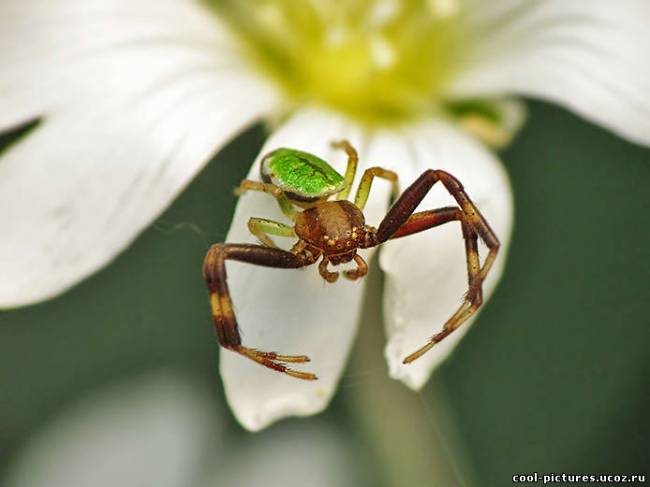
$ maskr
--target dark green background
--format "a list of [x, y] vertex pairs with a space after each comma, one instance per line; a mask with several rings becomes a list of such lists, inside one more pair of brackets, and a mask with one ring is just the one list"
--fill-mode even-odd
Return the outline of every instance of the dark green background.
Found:
[[[502, 154], [515, 190], [516, 222], [507, 269], [500, 285], [471, 332], [422, 393], [426, 403], [441, 385], [447, 389], [460, 436], [466, 444], [478, 486], [509, 486], [512, 474], [529, 472], [650, 473], [650, 353], [650, 253], [650, 151], [628, 143], [555, 107], [536, 102], [530, 104], [530, 119], [512, 146]], [[179, 366], [203, 381], [219, 403], [224, 401], [217, 369], [217, 350], [207, 308], [201, 273], [202, 258], [209, 243], [223, 239], [236, 201], [231, 189], [242, 178], [263, 143], [264, 133], [259, 126], [240, 137], [219, 153], [167, 212], [110, 266], [61, 297], [40, 305], [0, 314], [0, 468], [4, 468], [30, 435], [61, 409], [92, 389], [162, 364]], [[360, 430], [355, 394], [366, 385], [363, 373], [342, 387], [324, 417], [366, 452], [358, 460], [368, 468], [368, 485], [375, 485], [377, 475], [372, 468], [375, 440], [390, 444], [391, 438], [372, 438]], [[245, 434], [229, 414], [223, 417], [234, 440]], [[367, 300], [366, 313], [379, 313], [380, 301], [372, 296]]]

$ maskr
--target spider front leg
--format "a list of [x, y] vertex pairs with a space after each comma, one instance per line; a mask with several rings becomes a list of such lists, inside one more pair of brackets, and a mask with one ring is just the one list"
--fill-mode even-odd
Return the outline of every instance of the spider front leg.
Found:
[[227, 244], [223, 243], [213, 245], [206, 255], [204, 262], [204, 277], [210, 291], [210, 304], [218, 338], [221, 346], [244, 356], [266, 367], [299, 379], [308, 380], [317, 380], [315, 374], [296, 371], [287, 367], [284, 363], [300, 363], [309, 362], [309, 357], [302, 355], [282, 355], [275, 352], [265, 352], [246, 347], [241, 344], [241, 339], [228, 288], [225, 264], [226, 260], [232, 260], [269, 267], [289, 269], [302, 267], [311, 264], [316, 260], [314, 255], [306, 253], [295, 253], [259, 245], [245, 244]]
[[421, 212], [413, 214], [390, 239], [393, 239], [417, 233], [443, 224], [452, 221], [460, 221], [465, 245], [469, 289], [465, 296], [462, 304], [445, 324], [442, 331], [433, 336], [425, 345], [404, 359], [402, 363], [409, 363], [420, 357], [462, 324], [482, 305], [482, 286], [481, 270], [478, 249], [478, 234], [467, 222], [464, 214], [457, 206]]
[[[439, 170], [427, 170], [404, 192], [389, 211], [376, 231], [370, 231], [366, 239], [369, 246], [374, 246], [393, 238], [397, 238], [415, 233], [455, 220], [460, 220], [466, 251], [469, 289], [462, 304], [443, 326], [443, 330], [434, 336], [422, 347], [404, 359], [403, 363], [409, 363], [420, 357], [461, 325], [478, 310], [482, 303], [482, 284], [496, 257], [500, 244], [495, 234], [466, 193], [461, 183], [449, 173]], [[458, 203], [460, 208], [445, 208], [413, 214], [413, 212], [437, 180], [441, 182]], [[479, 236], [486, 244], [490, 252], [481, 268], [478, 251], [478, 240]]]

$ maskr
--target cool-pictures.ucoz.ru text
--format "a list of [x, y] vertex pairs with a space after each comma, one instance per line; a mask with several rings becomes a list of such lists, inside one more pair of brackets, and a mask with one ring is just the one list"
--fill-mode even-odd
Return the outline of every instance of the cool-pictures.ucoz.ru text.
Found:
[[526, 484], [530, 483], [553, 484], [574, 483], [578, 484], [617, 483], [627, 483], [646, 484], [646, 474], [570, 474], [562, 473], [558, 474], [554, 473], [542, 474], [535, 472], [528, 474], [516, 474], [512, 476], [512, 482]]

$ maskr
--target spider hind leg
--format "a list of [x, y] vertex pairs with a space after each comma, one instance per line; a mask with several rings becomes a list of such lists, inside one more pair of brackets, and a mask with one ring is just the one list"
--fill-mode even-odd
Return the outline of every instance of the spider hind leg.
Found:
[[250, 232], [257, 237], [262, 244], [268, 247], [277, 247], [276, 243], [268, 235], [273, 235], [285, 237], [296, 237], [293, 227], [288, 226], [282, 223], [272, 220], [261, 218], [251, 217], [248, 222], [248, 227]]

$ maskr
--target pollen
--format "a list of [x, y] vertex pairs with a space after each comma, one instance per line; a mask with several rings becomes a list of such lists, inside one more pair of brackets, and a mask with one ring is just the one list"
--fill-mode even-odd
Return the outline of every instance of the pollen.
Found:
[[460, 67], [468, 37], [457, 0], [430, 0], [422, 2], [388, 2], [372, 1], [356, 2], [290, 2], [278, 0], [206, 0], [233, 24], [233, 31], [239, 35], [244, 54], [263, 75], [276, 83], [291, 104], [318, 102], [368, 123], [399, 122], [439, 111], [444, 103], [443, 97], [449, 83]]

